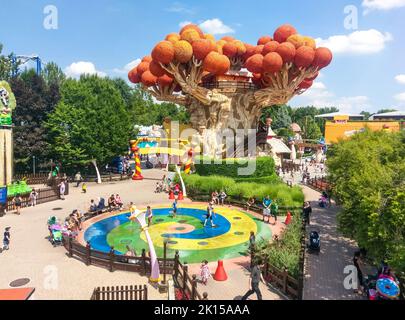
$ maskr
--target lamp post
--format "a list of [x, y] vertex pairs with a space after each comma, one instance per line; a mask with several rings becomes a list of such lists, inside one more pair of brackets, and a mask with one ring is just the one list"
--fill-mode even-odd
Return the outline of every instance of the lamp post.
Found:
[[160, 279], [160, 272], [158, 260], [152, 240], [148, 231], [148, 225], [146, 221], [146, 213], [145, 211], [141, 212], [140, 210], [136, 209], [130, 217], [129, 219], [133, 221], [134, 220], [135, 220], [140, 224], [141, 228], [141, 229], [145, 234], [146, 239], [149, 247], [150, 256], [151, 272], [150, 281], [156, 283], [158, 283]]
[[35, 154], [33, 157], [33, 174], [35, 175], [36, 172], [34, 171], [36, 170], [35, 167]]

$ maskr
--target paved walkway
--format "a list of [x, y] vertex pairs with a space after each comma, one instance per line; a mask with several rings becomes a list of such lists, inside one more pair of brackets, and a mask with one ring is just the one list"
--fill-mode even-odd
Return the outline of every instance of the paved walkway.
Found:
[[[72, 258], [68, 258], [63, 247], [53, 247], [47, 239], [48, 233], [46, 222], [49, 216], [54, 215], [62, 219], [75, 209], [86, 210], [91, 200], [101, 196], [105, 198], [112, 193], [119, 193], [125, 203], [132, 201], [139, 205], [151, 203], [164, 203], [167, 199], [167, 194], [154, 194], [156, 180], [147, 180], [135, 182], [127, 180], [115, 183], [109, 183], [98, 185], [94, 183], [88, 183], [88, 191], [85, 195], [81, 193], [81, 188], [76, 188], [71, 185], [70, 194], [64, 201], [60, 200], [43, 204], [33, 207], [23, 209], [20, 216], [10, 213], [0, 219], [0, 226], [1, 236], [5, 226], [11, 226], [11, 241], [10, 250], [0, 254], [0, 288], [9, 288], [10, 282], [20, 278], [29, 278], [30, 282], [26, 286], [36, 288], [33, 299], [80, 299], [89, 300], [94, 288], [98, 286], [127, 285], [142, 285], [148, 283], [148, 279], [137, 274], [120, 271], [116, 271], [112, 273], [105, 269], [93, 266], [86, 267], [84, 263]], [[148, 293], [149, 299], [167, 299], [167, 295], [163, 295], [148, 284]], [[144, 170], [144, 176], [151, 179], [161, 179], [164, 172], [156, 170]]]

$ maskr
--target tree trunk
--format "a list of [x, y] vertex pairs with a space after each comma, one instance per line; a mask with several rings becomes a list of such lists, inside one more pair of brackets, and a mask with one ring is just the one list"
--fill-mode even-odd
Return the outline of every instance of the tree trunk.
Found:
[[[226, 150], [233, 149], [235, 146], [224, 145], [225, 136], [233, 139], [237, 133], [247, 135], [249, 129], [255, 129], [261, 113], [261, 107], [253, 103], [252, 95], [246, 94], [236, 94], [228, 96], [220, 93], [218, 93], [215, 88], [210, 96], [211, 103], [207, 105], [202, 103], [198, 99], [193, 99], [187, 109], [190, 114], [190, 120], [192, 127], [199, 130], [200, 134], [204, 136], [204, 154], [214, 157], [221, 156]], [[245, 141], [236, 142], [236, 149], [241, 147], [240, 143], [245, 143]]]

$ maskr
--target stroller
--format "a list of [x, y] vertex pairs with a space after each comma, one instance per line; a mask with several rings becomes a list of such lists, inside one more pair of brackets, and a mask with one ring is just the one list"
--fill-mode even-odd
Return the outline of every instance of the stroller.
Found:
[[58, 222], [56, 217], [54, 216], [53, 216], [48, 219], [47, 223], [50, 234], [49, 239], [53, 246], [61, 245], [63, 241], [62, 228], [62, 227]]
[[320, 252], [320, 237], [318, 232], [317, 231], [313, 231], [310, 233], [309, 240], [308, 249], [312, 251]]

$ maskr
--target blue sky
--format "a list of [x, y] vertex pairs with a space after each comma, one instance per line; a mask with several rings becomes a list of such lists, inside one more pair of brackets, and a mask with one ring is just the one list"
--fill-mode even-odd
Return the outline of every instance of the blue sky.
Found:
[[[100, 0], [81, 1], [77, 0], [0, 0], [0, 41], [4, 46], [4, 53], [12, 51], [18, 54], [39, 54], [45, 62], [55, 61], [72, 77], [82, 72], [97, 73], [104, 75], [126, 77], [127, 70], [138, 59], [148, 54], [155, 44], [169, 33], [178, 31], [180, 24], [188, 21], [200, 24], [207, 32], [216, 33], [217, 38], [230, 34], [246, 42], [254, 44], [261, 35], [272, 34], [277, 27], [284, 23], [291, 23], [298, 29], [299, 33], [317, 38], [319, 44], [330, 47], [334, 53], [334, 62], [324, 70], [313, 87], [305, 94], [290, 101], [293, 106], [312, 104], [319, 106], [338, 106], [342, 111], [358, 112], [362, 110], [375, 111], [385, 106], [405, 110], [405, 0], [336, 0], [332, 1], [318, 0], [299, 1], [239, 0], [174, 1]], [[54, 5], [58, 11], [57, 29], [45, 29], [43, 22], [47, 15], [43, 12], [46, 5]], [[348, 13], [344, 13], [345, 7], [358, 22], [347, 26]]]

